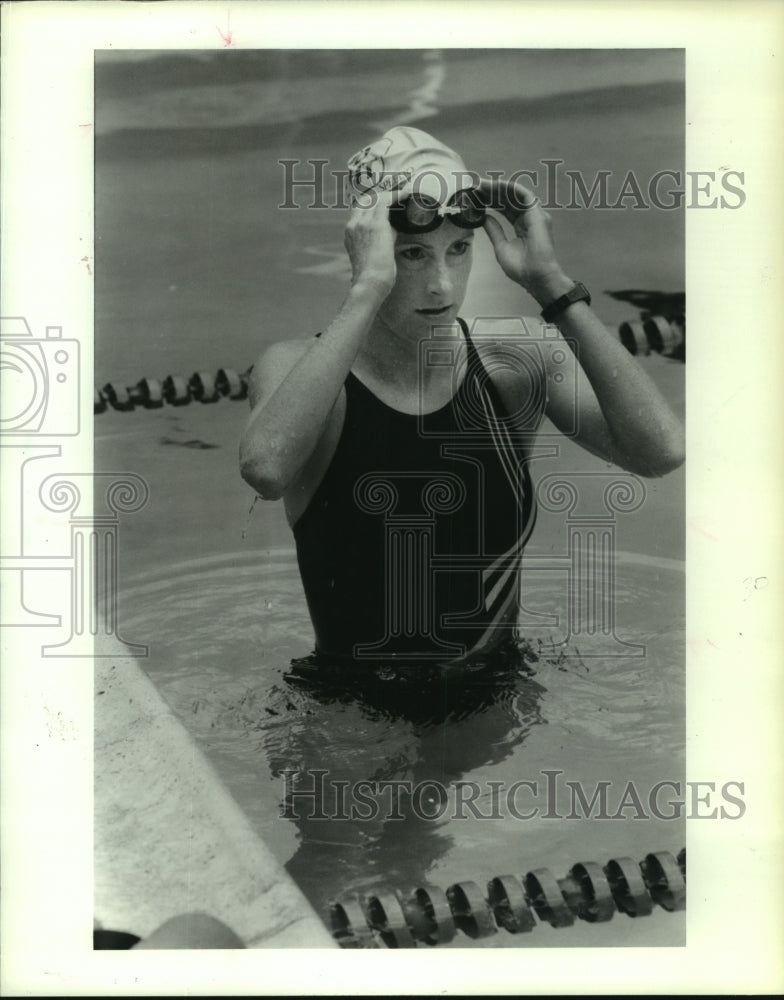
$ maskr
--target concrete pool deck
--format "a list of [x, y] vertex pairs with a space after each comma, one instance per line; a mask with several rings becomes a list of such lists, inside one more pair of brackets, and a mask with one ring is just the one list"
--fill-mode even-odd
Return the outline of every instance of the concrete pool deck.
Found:
[[250, 948], [328, 948], [337, 946], [314, 910], [256, 833], [207, 760], [131, 656], [123, 656], [120, 648], [115, 656], [95, 659], [95, 915], [97, 924], [108, 930], [120, 930], [145, 938], [169, 918], [185, 913], [204, 912], [227, 923]]

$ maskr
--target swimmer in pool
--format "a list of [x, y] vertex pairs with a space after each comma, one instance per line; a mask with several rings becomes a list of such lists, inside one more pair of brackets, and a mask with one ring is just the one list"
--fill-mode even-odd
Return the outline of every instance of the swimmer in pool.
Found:
[[[351, 287], [337, 315], [321, 334], [272, 344], [255, 363], [249, 389], [251, 413], [240, 444], [241, 475], [263, 499], [284, 501], [315, 636], [315, 653], [298, 664], [315, 672], [334, 664], [367, 669], [380, 677], [482, 666], [515, 650], [521, 560], [536, 514], [529, 465], [538, 429], [545, 416], [589, 452], [641, 476], [662, 476], [681, 464], [684, 456], [683, 428], [643, 370], [591, 311], [588, 291], [563, 271], [555, 251], [550, 218], [534, 194], [519, 183], [476, 178], [454, 151], [418, 129], [398, 126], [350, 159], [347, 187], [350, 210], [344, 239], [352, 271]], [[472, 267], [472, 246], [481, 229], [491, 242], [501, 273], [536, 299], [545, 322], [558, 328], [556, 338], [473, 336], [459, 313]], [[563, 376], [566, 359], [573, 367], [574, 378]]]

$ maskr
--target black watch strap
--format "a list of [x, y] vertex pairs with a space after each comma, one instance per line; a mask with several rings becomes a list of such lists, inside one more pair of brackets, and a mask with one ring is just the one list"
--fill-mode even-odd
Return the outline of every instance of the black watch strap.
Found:
[[581, 282], [576, 282], [570, 291], [561, 296], [547, 306], [542, 310], [541, 315], [546, 323], [552, 323], [558, 315], [574, 302], [585, 301], [589, 306], [591, 303], [591, 297], [586, 287]]

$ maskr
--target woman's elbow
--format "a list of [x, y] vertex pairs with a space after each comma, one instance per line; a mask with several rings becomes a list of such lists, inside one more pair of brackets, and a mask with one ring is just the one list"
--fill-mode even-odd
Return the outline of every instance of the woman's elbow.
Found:
[[661, 459], [647, 472], [647, 476], [651, 478], [659, 478], [669, 474], [682, 466], [685, 460], [685, 455], [681, 453], [679, 454], [669, 454]]
[[660, 470], [659, 475], [665, 475], [684, 465], [686, 455], [685, 430], [678, 421], [667, 435], [663, 445], [659, 464]]
[[240, 474], [245, 482], [264, 500], [272, 501], [280, 499], [286, 491], [287, 483], [282, 473], [276, 466], [269, 457], [260, 456], [249, 451], [241, 445], [239, 461]]
[[674, 471], [683, 465], [685, 461], [685, 443], [682, 437], [675, 436], [670, 440], [664, 443], [658, 448], [655, 455], [651, 456], [640, 471], [643, 476], [650, 478], [657, 478], [662, 477]]

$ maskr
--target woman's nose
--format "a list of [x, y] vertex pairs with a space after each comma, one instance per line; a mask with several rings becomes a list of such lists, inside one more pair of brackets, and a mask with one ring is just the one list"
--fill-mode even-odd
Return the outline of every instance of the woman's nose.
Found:
[[437, 261], [433, 263], [428, 276], [428, 292], [433, 295], [443, 296], [448, 295], [452, 287], [452, 281], [446, 261]]

